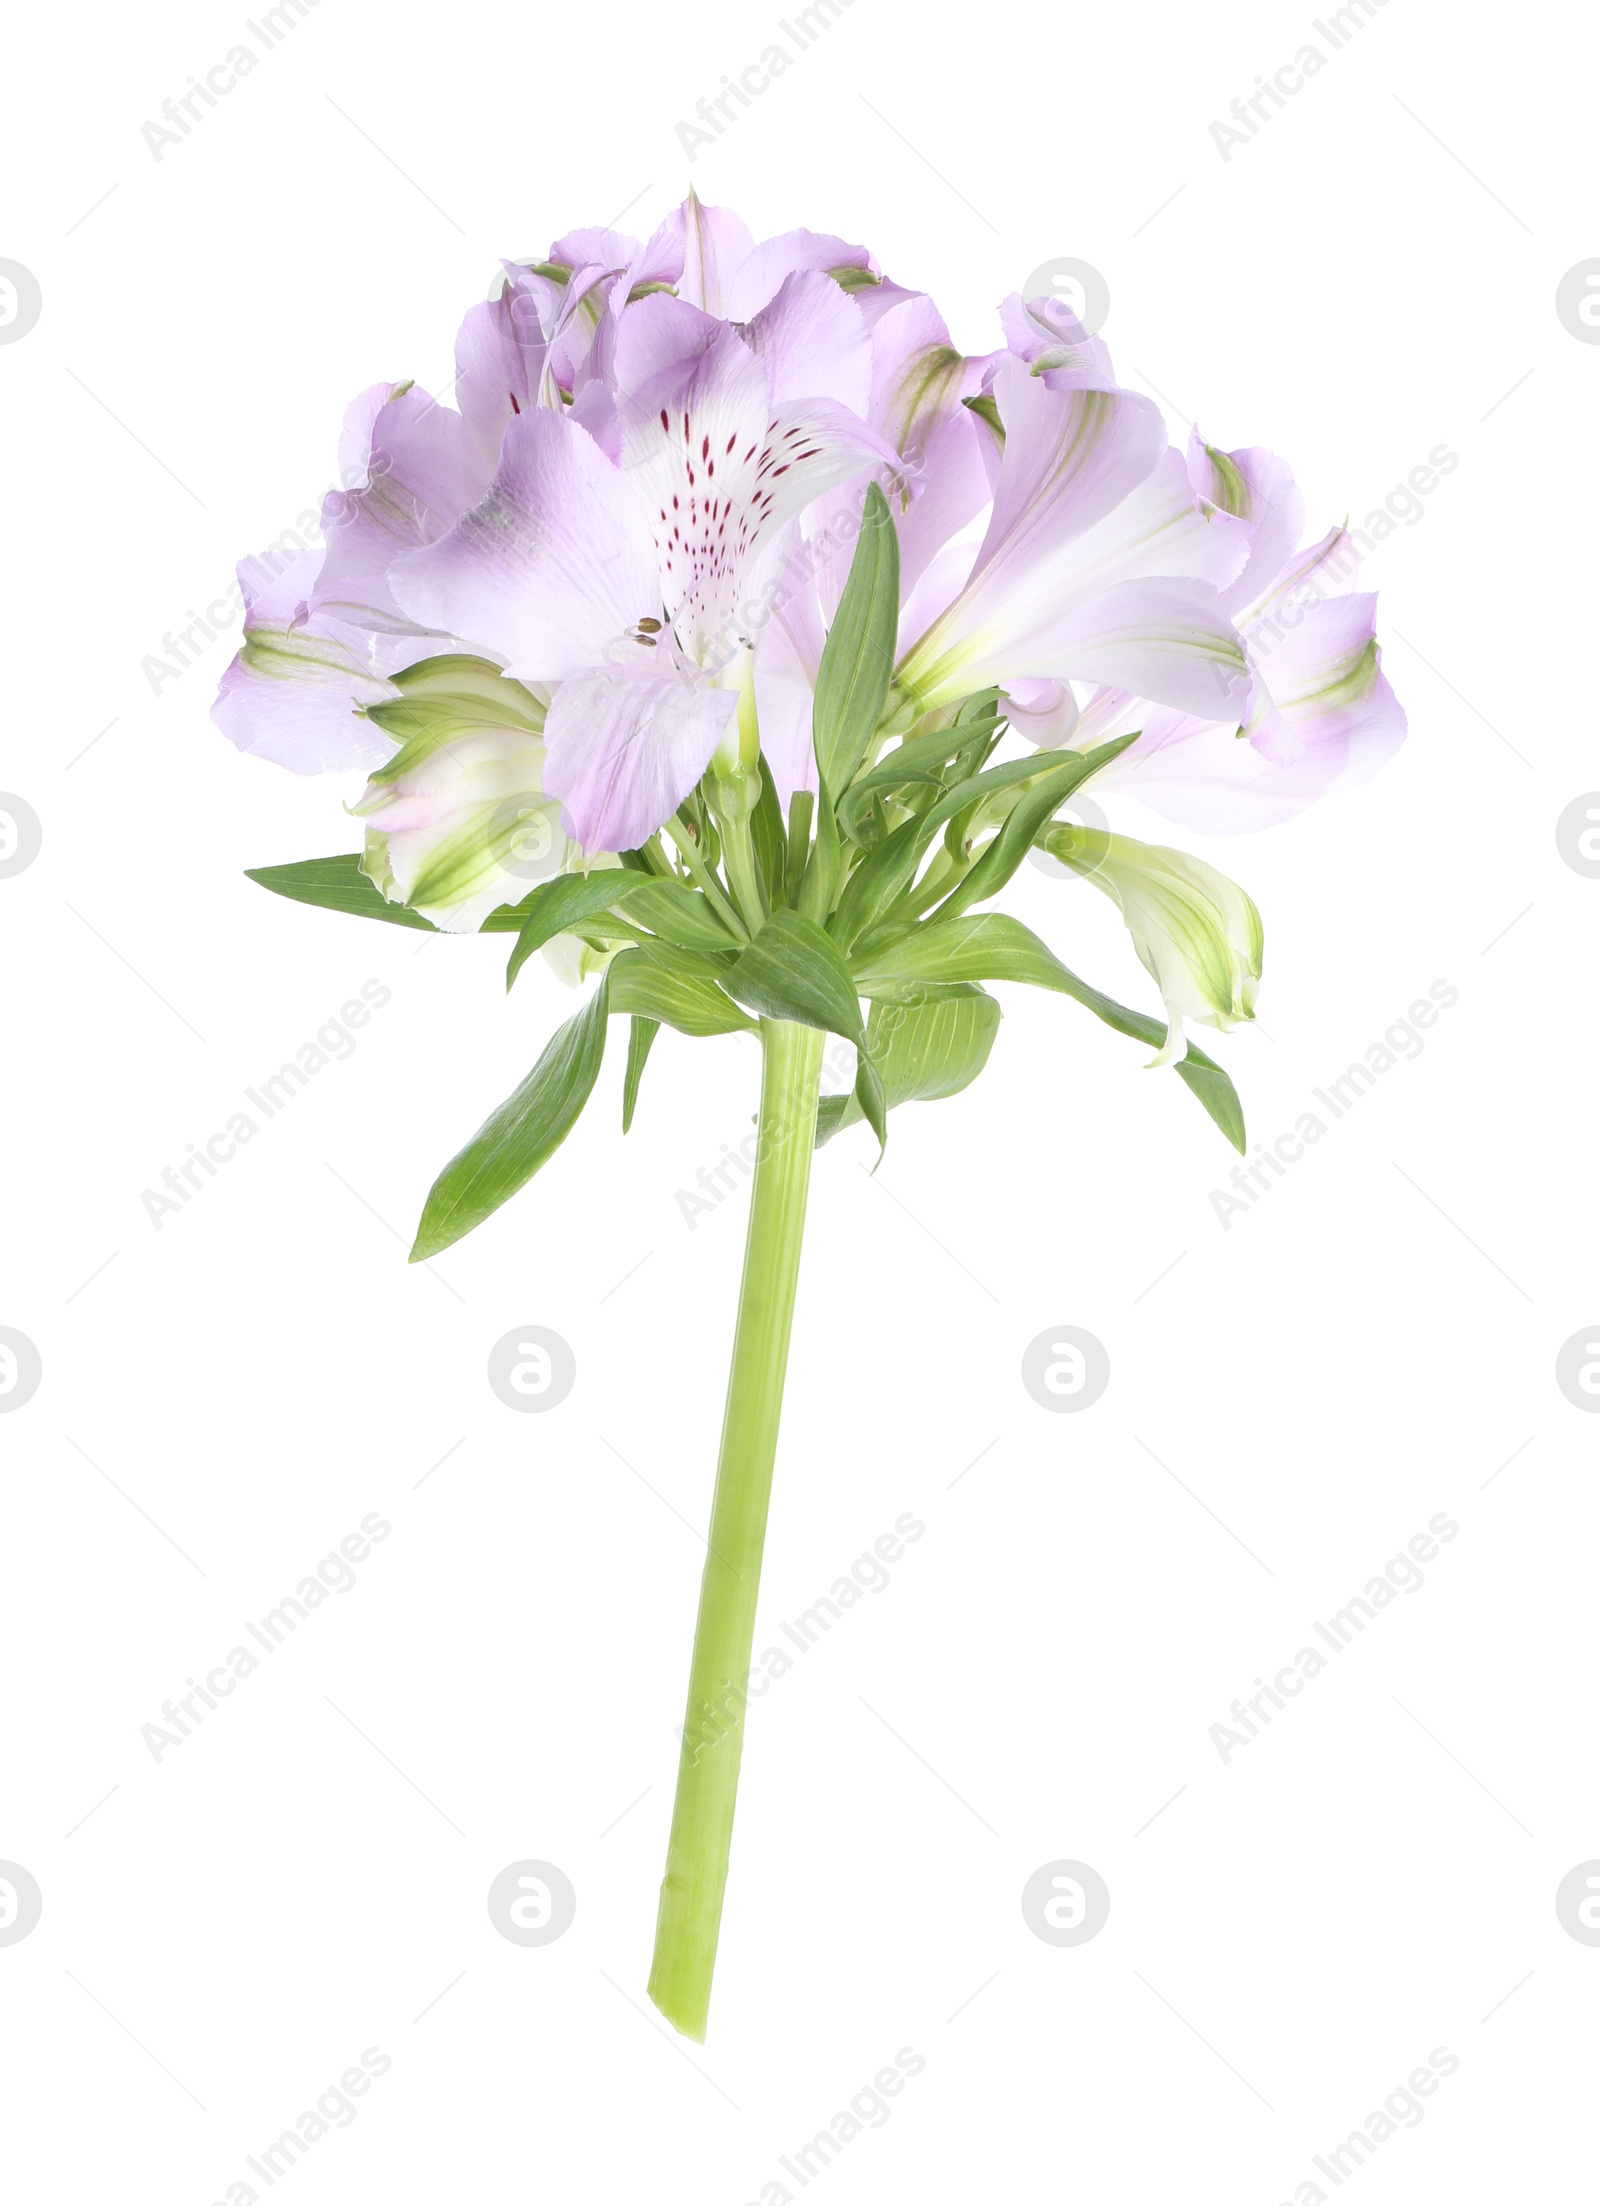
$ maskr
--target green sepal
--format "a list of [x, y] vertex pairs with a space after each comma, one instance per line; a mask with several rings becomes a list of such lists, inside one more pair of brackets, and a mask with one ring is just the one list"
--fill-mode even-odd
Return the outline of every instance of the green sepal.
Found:
[[470, 1232], [526, 1184], [557, 1149], [579, 1117], [595, 1084], [604, 1054], [608, 1008], [608, 975], [603, 974], [591, 1000], [553, 1036], [530, 1074], [440, 1173], [427, 1197], [409, 1261], [426, 1261]]

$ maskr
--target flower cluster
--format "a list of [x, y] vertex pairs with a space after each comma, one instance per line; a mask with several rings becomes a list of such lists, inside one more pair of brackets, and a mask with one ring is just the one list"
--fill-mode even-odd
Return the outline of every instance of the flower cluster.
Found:
[[[1372, 596], [1351, 591], [1357, 558], [1342, 527], [1303, 547], [1303, 504], [1286, 464], [1264, 449], [1173, 448], [1154, 402], [1117, 384], [1106, 348], [1052, 301], [1006, 300], [996, 352], [962, 355], [930, 297], [889, 280], [865, 248], [804, 230], [756, 243], [738, 218], [689, 198], [645, 244], [611, 231], [575, 231], [534, 266], [508, 264], [498, 297], [469, 311], [458, 338], [452, 405], [408, 383], [374, 385], [347, 412], [341, 454], [347, 483], [323, 508], [325, 544], [274, 577], [245, 562], [246, 641], [223, 681], [215, 717], [239, 747], [301, 772], [367, 768], [365, 870], [381, 891], [450, 930], [475, 930], [534, 881], [638, 851], [675, 824], [708, 772], [725, 788], [760, 769], [783, 804], [819, 785], [812, 717], [824, 646], [836, 616], [872, 484], [887, 496], [899, 554], [894, 668], [874, 746], [929, 730], [990, 688], [1013, 735], [1065, 756], [1122, 741], [1100, 779], [1210, 833], [1266, 824], [1375, 769], [1403, 737], [1405, 720], [1380, 668]], [[1114, 868], [1092, 875], [1116, 894], [1169, 1011], [1168, 1055], [1186, 1014], [1221, 1026], [1248, 1015], [1259, 968], [1260, 922], [1244, 894], [1193, 861], [1119, 838]]]
[[[364, 769], [365, 850], [256, 871], [280, 895], [394, 925], [512, 935], [507, 986], [536, 949], [596, 986], [430, 1187], [411, 1256], [425, 1261], [491, 1217], [552, 1157], [594, 1094], [614, 1016], [629, 1021], [621, 1120], [627, 1133], [657, 1032], [759, 1035], [762, 1063], [747, 1246], [649, 1993], [679, 2031], [704, 2039], [727, 1874], [759, 1581], [813, 1149], [860, 1120], [884, 1143], [891, 1110], [958, 1094], [984, 1070], [1002, 1015], [992, 980], [1048, 989], [1150, 1047], [1242, 1153], [1245, 1119], [1228, 1074], [1185, 1035], [1186, 1020], [1225, 1028], [1252, 1017], [1262, 962], [1262, 921], [1248, 894], [1206, 862], [1110, 831], [1077, 792], [1092, 778], [1210, 830], [1262, 825], [1372, 771], [1404, 735], [1343, 529], [1304, 546], [1302, 505], [1285, 465], [1263, 449], [1173, 448], [1156, 405], [1117, 384], [1105, 346], [1048, 302], [1008, 299], [996, 352], [964, 356], [928, 296], [893, 283], [862, 247], [801, 230], [757, 244], [735, 217], [691, 198], [647, 241], [581, 230], [506, 280], [462, 325], [451, 406], [406, 383], [373, 387], [351, 407], [322, 549], [279, 574], [245, 562], [246, 636], [214, 709], [236, 744], [299, 771]], [[1112, 898], [1162, 999], [1163, 1019], [1113, 1001], [992, 901], [1033, 853]], [[853, 1045], [853, 1092], [819, 1095], [825, 1035]]]

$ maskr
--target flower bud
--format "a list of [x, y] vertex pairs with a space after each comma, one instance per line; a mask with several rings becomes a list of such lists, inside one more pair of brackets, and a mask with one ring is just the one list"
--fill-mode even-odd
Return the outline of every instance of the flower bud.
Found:
[[1139, 958], [1159, 986], [1169, 1020], [1168, 1035], [1152, 1066], [1169, 1065], [1184, 1052], [1184, 1018], [1224, 1029], [1253, 1017], [1263, 957], [1263, 926], [1254, 902], [1236, 883], [1200, 859], [1178, 851], [1097, 830], [1060, 823], [1038, 837], [1041, 848], [1089, 880], [1118, 904]]
[[563, 871], [574, 851], [560, 824], [560, 804], [542, 791], [544, 705], [533, 693], [481, 660], [454, 655], [429, 661], [398, 674], [400, 701], [371, 707], [370, 716], [400, 747], [372, 776], [352, 812], [369, 822], [362, 868], [390, 901], [404, 902], [448, 931], [475, 931], [494, 909], [521, 901], [537, 883]]

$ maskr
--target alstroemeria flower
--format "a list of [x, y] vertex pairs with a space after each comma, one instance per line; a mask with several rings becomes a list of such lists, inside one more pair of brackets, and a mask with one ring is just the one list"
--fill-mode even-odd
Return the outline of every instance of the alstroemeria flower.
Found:
[[1108, 768], [1103, 783], [1125, 787], [1155, 810], [1209, 832], [1233, 832], [1266, 826], [1293, 814], [1336, 785], [1357, 786], [1370, 777], [1404, 740], [1406, 718], [1384, 674], [1375, 634], [1376, 598], [1349, 590], [1360, 563], [1347, 531], [1336, 527], [1314, 546], [1299, 550], [1305, 506], [1287, 464], [1263, 449], [1219, 452], [1194, 435], [1188, 469], [1199, 495], [1249, 528], [1250, 558], [1223, 598], [1243, 637], [1250, 665], [1250, 692], [1237, 716], [1176, 710], [1135, 685], [1107, 686], [1085, 704], [1071, 741], [1084, 748], [1137, 729], [1142, 738]]
[[633, 849], [680, 806], [716, 754], [736, 712], [764, 569], [782, 548], [784, 525], [815, 497], [888, 454], [862, 421], [826, 395], [795, 395], [794, 382], [823, 369], [809, 330], [818, 278], [792, 275], [744, 335], [681, 301], [658, 295], [636, 303], [618, 320], [607, 400], [582, 420], [588, 385], [569, 414], [533, 413], [510, 423], [490, 493], [436, 545], [398, 558], [389, 579], [398, 601], [418, 623], [461, 636], [517, 677], [553, 685], [544, 786], [563, 799], [565, 826], [585, 848]]
[[1167, 1066], [1184, 1053], [1183, 1023], [1186, 1018], [1224, 1029], [1252, 1018], [1262, 968], [1263, 932], [1259, 910], [1242, 888], [1205, 862], [1184, 852], [1066, 823], [1040, 837], [1040, 848], [1089, 880], [1118, 905], [1140, 959], [1157, 983], [1169, 1018], [1168, 1034], [1152, 1066]]
[[1060, 391], [1016, 361], [1006, 359], [995, 372], [994, 396], [1005, 435], [989, 525], [963, 588], [900, 662], [898, 688], [926, 712], [991, 683], [1035, 676], [1115, 683], [1188, 711], [1221, 715], [1243, 702], [1247, 687], [1243, 649], [1217, 589], [1236, 575], [1248, 549], [1245, 533], [1232, 518], [1204, 509], [1194, 494], [1153, 403], [1130, 393], [1076, 387]]

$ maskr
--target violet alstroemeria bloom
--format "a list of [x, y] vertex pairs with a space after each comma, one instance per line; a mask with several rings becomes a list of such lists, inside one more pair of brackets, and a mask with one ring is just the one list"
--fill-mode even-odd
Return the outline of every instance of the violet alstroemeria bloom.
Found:
[[1142, 736], [1106, 773], [1103, 785], [1121, 787], [1164, 815], [1217, 834], [1258, 828], [1291, 816], [1336, 785], [1358, 786], [1391, 756], [1406, 735], [1406, 717], [1381, 669], [1373, 594], [1350, 591], [1360, 562], [1347, 530], [1339, 528], [1300, 550], [1305, 505], [1286, 463], [1264, 449], [1219, 452], [1194, 435], [1188, 469], [1199, 496], [1240, 520], [1251, 532], [1250, 558], [1223, 598], [1247, 646], [1250, 692], [1238, 716], [1178, 711], [1124, 686], [1103, 688], [1085, 704], [1071, 740], [1083, 748], [1138, 728]]
[[545, 729], [545, 788], [563, 799], [565, 828], [587, 849], [628, 850], [647, 840], [682, 804], [724, 741], [749, 681], [758, 593], [767, 566], [782, 551], [785, 524], [815, 497], [893, 453], [836, 399], [796, 393], [827, 370], [814, 327], [826, 292], [849, 304], [825, 276], [792, 275], [744, 333], [677, 299], [654, 295], [631, 306], [616, 324], [612, 376], [581, 391], [570, 414], [533, 413], [510, 423], [490, 493], [436, 545], [400, 556], [389, 571], [392, 590], [415, 621], [462, 637], [518, 678], [555, 686]]
[[1234, 578], [1247, 555], [1248, 534], [1236, 520], [1199, 503], [1153, 403], [1129, 392], [1052, 387], [1047, 375], [1007, 358], [996, 371], [993, 394], [1005, 436], [988, 527], [963, 587], [903, 658], [895, 675], [901, 694], [925, 711], [954, 701], [989, 683], [1041, 677], [1115, 683], [1189, 712], [1221, 717], [1242, 704], [1248, 687], [1243, 650], [1217, 587]]

